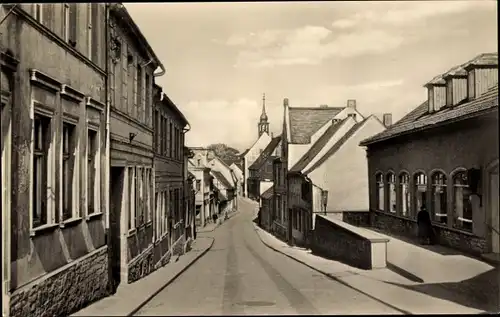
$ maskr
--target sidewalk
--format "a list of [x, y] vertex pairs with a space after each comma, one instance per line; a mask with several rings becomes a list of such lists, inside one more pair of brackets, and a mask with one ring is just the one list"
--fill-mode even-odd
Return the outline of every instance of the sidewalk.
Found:
[[[400, 240], [390, 237], [391, 241], [388, 246], [388, 268], [373, 270], [363, 270], [349, 266], [340, 262], [323, 258], [312, 254], [310, 250], [289, 246], [269, 233], [254, 225], [257, 234], [264, 244], [275, 251], [283, 254], [329, 277], [405, 314], [420, 314], [467, 313], [476, 314], [485, 311], [497, 311], [494, 300], [490, 298], [488, 303], [484, 303], [485, 299], [479, 300], [478, 296], [470, 297], [470, 291], [466, 292], [469, 298], [460, 293], [464, 281], [459, 278], [468, 278], [482, 271], [491, 272], [485, 263], [463, 256], [457, 256], [444, 260], [426, 250], [422, 250], [417, 246], [411, 245]], [[455, 290], [438, 285], [454, 278]], [[483, 294], [492, 291], [491, 287], [486, 288], [481, 290], [474, 288], [476, 292]], [[424, 280], [425, 284], [417, 281], [412, 274], [419, 276]], [[455, 271], [442, 274], [432, 272], [434, 270], [443, 271]], [[401, 270], [411, 274], [401, 274]], [[399, 268], [400, 271], [391, 267], [391, 265]]]
[[192, 265], [212, 247], [214, 239], [206, 237], [199, 237], [193, 242], [191, 250], [178, 258], [178, 261], [169, 263], [145, 277], [131, 284], [127, 284], [120, 286], [114, 295], [104, 298], [79, 311], [71, 316], [131, 316], [152, 298], [165, 288]]

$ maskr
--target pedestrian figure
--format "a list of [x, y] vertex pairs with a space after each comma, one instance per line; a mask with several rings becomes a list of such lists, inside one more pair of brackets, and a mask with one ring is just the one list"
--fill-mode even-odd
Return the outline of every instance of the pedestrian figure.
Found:
[[418, 235], [420, 242], [420, 244], [429, 244], [433, 243], [433, 231], [430, 216], [425, 206], [426, 205], [422, 205], [417, 215]]
[[217, 221], [217, 217], [218, 218], [216, 213], [214, 213], [212, 217], [213, 218], [213, 222], [215, 225]]

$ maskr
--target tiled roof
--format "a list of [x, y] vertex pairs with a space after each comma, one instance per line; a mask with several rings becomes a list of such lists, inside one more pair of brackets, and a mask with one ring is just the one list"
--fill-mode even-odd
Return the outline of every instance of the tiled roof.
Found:
[[232, 188], [232, 186], [231, 184], [222, 173], [218, 171], [212, 170], [212, 173], [222, 185], [228, 189]]
[[367, 118], [355, 124], [326, 152], [313, 166], [306, 171], [305, 172], [306, 175], [313, 171], [318, 167], [322, 165], [325, 161], [336, 153], [347, 140], [367, 122], [369, 118]]
[[271, 199], [274, 193], [274, 186], [271, 186], [271, 187], [267, 189], [264, 193], [261, 194], [261, 198], [264, 199]]
[[281, 140], [281, 136], [277, 136], [279, 137], [274, 137], [259, 156], [249, 167], [249, 169], [256, 170], [257, 170], [264, 164], [267, 159], [273, 152], [276, 148]]
[[325, 132], [309, 149], [300, 159], [290, 170], [290, 172], [301, 172], [318, 154], [325, 146], [331, 138], [346, 121], [348, 119], [345, 119], [340, 122], [335, 124], [332, 124]]
[[[427, 113], [427, 102], [424, 103], [402, 119], [386, 130], [370, 138], [364, 140], [359, 144], [362, 146], [388, 139], [404, 134], [407, 134], [417, 130], [428, 128], [436, 124], [444, 123], [465, 117], [472, 116], [493, 108], [498, 108], [498, 83], [477, 99], [452, 107], [446, 107], [434, 113]], [[421, 112], [420, 116], [416, 115]]]
[[345, 108], [339, 107], [290, 107], [289, 110], [290, 127], [291, 138], [290, 142], [296, 144], [309, 144], [311, 136], [336, 115]]

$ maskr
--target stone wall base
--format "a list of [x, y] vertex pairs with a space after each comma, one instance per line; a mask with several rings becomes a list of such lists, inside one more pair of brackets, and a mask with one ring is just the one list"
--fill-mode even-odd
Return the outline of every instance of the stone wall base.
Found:
[[[433, 228], [437, 239], [436, 243], [445, 246], [459, 250], [469, 254], [478, 255], [487, 252], [486, 239], [472, 235], [472, 234], [459, 231], [434, 225]], [[380, 212], [372, 211], [370, 218], [371, 226], [385, 233], [398, 235], [412, 239], [417, 239], [417, 234], [418, 228], [415, 220], [396, 216]]]
[[108, 247], [103, 247], [82, 258], [75, 260], [66, 267], [51, 276], [43, 277], [37, 282], [21, 288], [17, 290], [11, 295], [10, 306], [10, 315], [13, 317], [50, 317], [67, 316], [81, 309], [89, 304], [109, 295], [108, 288]]
[[129, 262], [128, 269], [128, 283], [132, 283], [146, 276], [155, 270], [154, 256], [153, 247], [151, 246], [130, 263]]

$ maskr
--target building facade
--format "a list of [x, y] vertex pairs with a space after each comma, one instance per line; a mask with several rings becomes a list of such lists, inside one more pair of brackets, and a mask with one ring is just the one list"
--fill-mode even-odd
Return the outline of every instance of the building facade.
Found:
[[110, 114], [110, 230], [111, 276], [114, 289], [121, 283], [130, 283], [154, 271], [154, 241], [157, 234], [153, 215], [154, 207], [154, 189], [155, 172], [153, 166], [153, 87], [154, 77], [162, 75], [164, 71], [154, 74], [155, 69], [162, 65], [123, 5], [111, 5], [109, 14], [108, 55]]
[[0, 27], [2, 130], [2, 192], [3, 316], [30, 316], [67, 315], [108, 294], [108, 248], [106, 244], [108, 206], [106, 177], [106, 132], [106, 4], [89, 4], [61, 3], [27, 4], [0, 5], [1, 16], [5, 18]]
[[215, 205], [214, 196], [212, 189], [213, 178], [210, 174], [210, 168], [207, 167], [208, 161], [208, 157], [211, 156], [208, 149], [198, 147], [189, 149], [193, 152], [193, 158], [189, 159], [188, 169], [196, 178], [195, 188], [196, 192], [195, 200], [196, 226], [204, 227], [208, 221], [210, 221], [211, 217], [215, 210]]
[[186, 229], [188, 216], [186, 208], [190, 193], [186, 192], [187, 182], [187, 174], [185, 163], [187, 153], [184, 153], [184, 135], [188, 130], [189, 124], [184, 116], [166, 94], [162, 92], [162, 88], [155, 84], [153, 121], [154, 131], [154, 162], [155, 184], [154, 213], [156, 221], [155, 226], [155, 233], [154, 263], [166, 263], [170, 256], [183, 252], [186, 241]]
[[272, 182], [273, 178], [273, 162], [281, 153], [281, 136], [277, 136], [279, 137], [274, 137], [251, 166], [249, 166], [249, 176], [248, 180], [249, 192], [248, 198], [259, 201], [261, 195], [267, 188], [261, 191], [261, 182]]
[[427, 100], [385, 131], [363, 141], [361, 145], [366, 146], [368, 162], [371, 225], [387, 232], [405, 235], [409, 237], [415, 236], [417, 214], [424, 206], [430, 214], [438, 243], [476, 254], [499, 253], [498, 164], [498, 54], [481, 54], [481, 55], [436, 77], [426, 85], [428, 92]]

